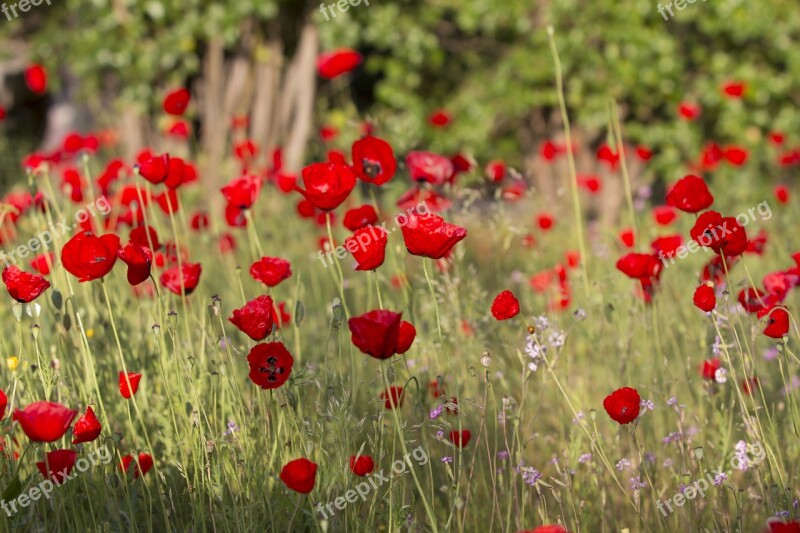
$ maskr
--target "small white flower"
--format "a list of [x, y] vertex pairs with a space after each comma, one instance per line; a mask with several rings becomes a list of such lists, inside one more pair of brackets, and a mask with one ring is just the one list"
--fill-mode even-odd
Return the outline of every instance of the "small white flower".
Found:
[[726, 383], [727, 379], [726, 375], [727, 371], [725, 368], [721, 367], [720, 368], [716, 370], [714, 375], [714, 379], [718, 384], [722, 384]]

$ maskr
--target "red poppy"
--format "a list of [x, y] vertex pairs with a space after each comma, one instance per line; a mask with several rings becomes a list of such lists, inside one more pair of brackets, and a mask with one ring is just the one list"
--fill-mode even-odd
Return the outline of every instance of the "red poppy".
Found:
[[141, 373], [127, 372], [127, 374], [121, 371], [119, 373], [119, 390], [124, 399], [129, 399], [137, 393], [142, 375]]
[[385, 250], [388, 240], [388, 236], [385, 230], [378, 226], [369, 226], [356, 230], [353, 236], [346, 238], [344, 242], [345, 249], [352, 254], [357, 263], [356, 270], [361, 271], [375, 270], [383, 264], [385, 257]]
[[273, 328], [273, 310], [274, 304], [272, 298], [267, 295], [262, 295], [248, 302], [241, 308], [233, 311], [233, 315], [228, 320], [253, 340], [258, 341], [262, 340], [270, 334]]
[[187, 172], [188, 166], [183, 159], [176, 157], [171, 157], [169, 161], [166, 180], [164, 182], [165, 186], [171, 189], [175, 189], [187, 181]]
[[129, 454], [121, 458], [121, 462], [120, 466], [121, 470], [127, 474], [132, 472], [135, 479], [139, 477], [141, 472], [142, 476], [147, 474], [154, 465], [153, 457], [149, 454], [141, 452], [138, 456], [138, 465], [132, 454]]
[[785, 309], [781, 307], [767, 307], [760, 309], [757, 313], [757, 317], [761, 319], [766, 317], [766, 326], [763, 331], [764, 335], [776, 339], [782, 338], [789, 330], [789, 315]]
[[629, 387], [625, 387], [615, 391], [604, 399], [603, 406], [610, 417], [621, 425], [630, 423], [638, 417], [640, 410], [640, 397], [638, 393], [635, 389]]
[[591, 175], [586, 176], [578, 176], [578, 184], [592, 194], [595, 194], [599, 192], [602, 186], [601, 180], [597, 176]]
[[329, 125], [324, 125], [319, 129], [319, 134], [321, 138], [324, 142], [329, 142], [335, 140], [339, 133], [338, 129], [333, 126]]
[[711, 206], [714, 200], [705, 182], [702, 178], [692, 175], [687, 175], [672, 186], [666, 196], [666, 201], [668, 205], [689, 213], [696, 213]]
[[412, 345], [416, 336], [416, 328], [409, 322], [405, 321], [401, 321], [399, 329], [396, 353], [401, 354], [406, 353]]
[[629, 228], [624, 228], [626, 229], [621, 230], [619, 234], [619, 238], [621, 242], [625, 247], [629, 248], [633, 248], [635, 244], [635, 237], [633, 229]]
[[615, 169], [619, 163], [619, 154], [606, 144], [603, 144], [600, 148], [597, 153], [597, 160], [607, 164], [611, 170]]
[[714, 358], [710, 360], [704, 361], [702, 368], [702, 377], [707, 380], [715, 380], [716, 372], [721, 366], [721, 362], [719, 358]]
[[702, 284], [696, 288], [693, 298], [694, 305], [705, 312], [711, 312], [716, 306], [716, 295], [713, 286], [706, 284]]
[[5, 413], [8, 402], [7, 396], [3, 390], [0, 390], [0, 419], [1, 419], [5, 417]]
[[541, 145], [540, 150], [540, 154], [543, 159], [548, 162], [552, 162], [559, 154], [565, 152], [565, 148], [557, 145], [551, 141], [547, 141]]
[[551, 214], [547, 213], [540, 213], [535, 219], [538, 226], [541, 230], [546, 231], [550, 230], [554, 226], [555, 222], [555, 218]]
[[33, 260], [30, 262], [30, 266], [40, 274], [45, 276], [50, 274], [51, 270], [51, 266], [55, 264], [55, 252], [49, 252], [35, 256]]
[[696, 119], [701, 113], [701, 109], [699, 105], [689, 102], [681, 102], [679, 106], [679, 113], [683, 119], [690, 120], [690, 121]]
[[381, 393], [380, 397], [384, 402], [384, 409], [393, 409], [397, 407], [402, 407], [404, 396], [404, 391], [403, 387], [395, 386], [391, 386]]
[[1, 122], [6, 118], [7, 114], [6, 109], [2, 106], [0, 106], [0, 122]]
[[252, 175], [246, 174], [232, 180], [226, 185], [221, 190], [227, 201], [229, 206], [233, 206], [239, 209], [249, 209], [254, 204], [258, 197], [260, 192], [262, 183], [259, 177]]
[[702, 246], [710, 248], [720, 255], [735, 256], [740, 255], [746, 250], [748, 241], [744, 227], [740, 225], [735, 217], [724, 217], [715, 211], [707, 211], [699, 216], [690, 232], [693, 239]]
[[373, 136], [368, 136], [355, 141], [352, 146], [352, 155], [353, 169], [358, 178], [365, 182], [377, 185], [381, 185], [391, 180], [395, 175], [397, 164], [394, 153], [390, 144], [384, 140]]
[[424, 203], [431, 212], [441, 212], [450, 208], [452, 202], [444, 195], [432, 189], [425, 189], [415, 186], [399, 197], [396, 205], [406, 211], [413, 209], [421, 203]]
[[196, 212], [192, 217], [190, 221], [190, 225], [193, 230], [197, 231], [205, 229], [208, 227], [210, 222], [208, 214], [204, 212]]
[[506, 164], [502, 161], [492, 161], [488, 163], [485, 169], [485, 173], [489, 180], [494, 182], [498, 182], [502, 181], [506, 174], [507, 170]]
[[758, 312], [768, 306], [768, 297], [764, 292], [759, 289], [750, 287], [741, 291], [738, 296], [738, 300], [742, 306], [747, 312], [752, 313]]
[[520, 310], [519, 301], [510, 290], [504, 290], [496, 296], [491, 307], [491, 312], [494, 318], [499, 321], [512, 318], [518, 314]]
[[188, 139], [190, 132], [190, 127], [189, 123], [183, 120], [178, 120], [168, 127], [165, 133], [176, 138], [181, 139]]
[[23, 409], [15, 409], [11, 419], [19, 423], [23, 431], [32, 442], [52, 442], [58, 440], [65, 434], [77, 413], [58, 403], [46, 401], [37, 401], [28, 405]]
[[36, 64], [30, 64], [25, 70], [24, 74], [26, 85], [33, 93], [42, 94], [47, 90], [47, 74], [43, 66]]
[[735, 166], [740, 166], [744, 164], [748, 158], [748, 152], [743, 148], [736, 146], [729, 146], [724, 151], [724, 156], [726, 160], [730, 163]]
[[663, 267], [663, 263], [653, 254], [629, 253], [618, 260], [616, 264], [616, 268], [632, 279], [648, 279], [658, 277]]
[[57, 485], [63, 484], [65, 480], [69, 479], [69, 475], [75, 465], [77, 458], [77, 452], [66, 449], [61, 449], [52, 451], [46, 453], [46, 462], [37, 462], [36, 466], [46, 480], [51, 480]]
[[363, 59], [361, 54], [349, 48], [343, 48], [320, 54], [317, 59], [317, 71], [322, 78], [329, 79], [333, 79], [339, 76], [352, 71], [359, 66]]
[[202, 265], [199, 263], [182, 263], [182, 270], [177, 266], [173, 266], [167, 270], [160, 276], [160, 284], [174, 294], [181, 295], [183, 286], [186, 295], [190, 295], [197, 287], [202, 270]]
[[355, 186], [356, 176], [351, 167], [342, 164], [326, 163], [314, 163], [302, 169], [302, 178], [306, 191], [295, 186], [295, 190], [299, 192], [317, 208], [326, 211], [331, 211], [340, 205], [349, 195]]
[[138, 226], [131, 231], [129, 237], [130, 242], [134, 243], [142, 247], [148, 248], [151, 250], [158, 250], [161, 246], [155, 229], [149, 226]]
[[190, 92], [184, 88], [179, 88], [168, 93], [163, 100], [163, 108], [166, 113], [172, 115], [179, 116], [183, 115], [187, 108], [191, 97]]
[[263, 389], [274, 389], [283, 385], [290, 376], [293, 364], [293, 357], [281, 342], [270, 342], [255, 345], [250, 351], [247, 357], [249, 368], [249, 376], [251, 381]]
[[653, 152], [647, 147], [643, 145], [640, 145], [636, 147], [635, 151], [640, 160], [644, 161], [648, 161], [652, 158]]
[[722, 91], [724, 95], [729, 97], [736, 98], [741, 98], [746, 90], [746, 84], [743, 82], [726, 82], [722, 87]]
[[359, 456], [351, 456], [349, 462], [350, 468], [353, 473], [358, 476], [363, 477], [371, 473], [374, 469], [374, 462], [372, 458], [368, 456], [361, 455]]
[[441, 185], [448, 181], [453, 174], [454, 168], [452, 161], [446, 157], [431, 152], [417, 151], [412, 151], [407, 154], [406, 159], [406, 163], [412, 180], [416, 182], [427, 182], [437, 185]]
[[452, 116], [446, 111], [442, 109], [438, 109], [431, 113], [428, 117], [428, 123], [435, 127], [443, 128], [450, 124], [452, 120]]
[[376, 223], [378, 219], [377, 213], [372, 205], [366, 204], [356, 208], [349, 209], [345, 214], [343, 221], [343, 225], [349, 230], [354, 232], [359, 229]]
[[89, 405], [85, 414], [80, 416], [73, 427], [73, 444], [89, 442], [93, 441], [98, 438], [102, 430], [102, 427], [92, 408]]
[[539, 526], [532, 530], [527, 530], [521, 531], [518, 533], [569, 533], [567, 529], [559, 525], [543, 525]]
[[351, 339], [354, 345], [364, 353], [378, 359], [388, 359], [397, 352], [402, 314], [386, 310], [373, 310], [348, 320], [348, 326], [351, 332]]
[[164, 182], [168, 178], [170, 155], [166, 153], [159, 156], [150, 156], [143, 160], [138, 162], [137, 169], [138, 173], [150, 183], [157, 184]]
[[149, 247], [139, 245], [133, 242], [129, 242], [126, 246], [118, 251], [118, 257], [128, 266], [127, 275], [127, 279], [130, 285], [135, 286], [147, 280], [150, 275], [152, 260], [152, 253]]
[[313, 489], [315, 484], [317, 468], [316, 464], [304, 458], [300, 458], [291, 461], [284, 466], [280, 473], [280, 478], [289, 489], [302, 494], [309, 494]]
[[783, 185], [776, 185], [774, 189], [774, 194], [777, 201], [781, 204], [787, 204], [789, 201], [789, 190], [787, 186]]
[[61, 261], [67, 271], [78, 278], [80, 282], [95, 280], [103, 277], [111, 271], [117, 259], [117, 252], [120, 247], [120, 238], [114, 234], [108, 234], [98, 237], [89, 231], [84, 231], [75, 235], [64, 245], [61, 255]]
[[677, 219], [677, 214], [672, 206], [662, 205], [660, 206], [655, 206], [652, 211], [653, 218], [657, 224], [664, 226], [668, 226]]
[[275, 257], [267, 257], [265, 256], [251, 265], [250, 269], [250, 273], [253, 278], [269, 287], [274, 287], [292, 275], [291, 266], [290, 262], [281, 258]]
[[785, 522], [777, 520], [773, 520], [768, 522], [767, 527], [762, 533], [800, 533], [800, 522], [796, 521], [789, 522]]
[[4, 268], [2, 274], [2, 280], [12, 298], [21, 303], [29, 303], [34, 300], [50, 287], [50, 282], [40, 275], [32, 274], [22, 271], [13, 264]]
[[651, 247], [656, 255], [660, 258], [667, 258], [672, 257], [678, 253], [683, 243], [683, 239], [681, 235], [677, 234], [675, 235], [669, 235], [657, 238], [651, 243]]
[[468, 430], [463, 430], [459, 431], [450, 431], [449, 436], [449, 440], [456, 446], [460, 448], [467, 446], [471, 438], [471, 432]]
[[759, 387], [759, 383], [758, 378], [754, 376], [755, 377], [746, 378], [741, 381], [741, 387], [744, 393], [748, 395], [751, 395], [754, 389]]
[[414, 210], [408, 214], [406, 222], [401, 228], [405, 244], [410, 254], [435, 259], [440, 259], [446, 256], [455, 245], [467, 236], [467, 229], [447, 222], [441, 217], [430, 212], [425, 216], [418, 215]]

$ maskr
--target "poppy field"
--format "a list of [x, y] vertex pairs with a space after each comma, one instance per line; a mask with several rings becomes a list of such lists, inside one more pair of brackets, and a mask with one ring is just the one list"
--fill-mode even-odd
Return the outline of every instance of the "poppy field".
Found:
[[[0, 531], [485, 531], [553, 533], [673, 531], [771, 533], [800, 532], [800, 328], [800, 248], [796, 178], [800, 155], [791, 90], [767, 89], [754, 70], [723, 74], [697, 67], [698, 88], [651, 95], [659, 112], [646, 119], [625, 95], [605, 96], [593, 112], [578, 110], [584, 77], [573, 69], [573, 42], [556, 27], [536, 28], [550, 77], [538, 87], [548, 114], [546, 133], [519, 136], [517, 145], [497, 126], [497, 153], [467, 130], [483, 116], [420, 85], [418, 98], [432, 98], [417, 122], [376, 104], [365, 109], [363, 85], [376, 75], [393, 76], [377, 38], [361, 48], [336, 42], [337, 30], [392, 9], [350, 2], [301, 25], [283, 89], [301, 96], [313, 84], [309, 100], [260, 100], [258, 84], [214, 91], [214, 77], [167, 77], [155, 84], [154, 108], [136, 123], [144, 134], [131, 143], [133, 127], [105, 122], [68, 130], [54, 143], [14, 148], [22, 110], [0, 104], [0, 153], [21, 155], [1, 171], [0, 252], [3, 285], [0, 372]], [[68, 82], [45, 54], [28, 58], [19, 76], [25, 95], [44, 99]], [[706, 9], [697, 3], [665, 23], [652, 5], [648, 24], [682, 24]], [[220, 41], [217, 53], [229, 79], [237, 79], [237, 66]], [[269, 68], [272, 41], [254, 53]], [[224, 107], [249, 93], [253, 106]], [[203, 60], [198, 72], [215, 71], [215, 62]], [[530, 7], [510, 1], [509, 13]], [[488, 96], [473, 109], [493, 108]]]

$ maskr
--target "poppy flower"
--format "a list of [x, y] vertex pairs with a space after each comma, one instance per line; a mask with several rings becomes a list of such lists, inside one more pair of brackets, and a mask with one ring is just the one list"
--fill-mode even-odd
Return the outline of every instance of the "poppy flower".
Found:
[[11, 419], [19, 423], [23, 431], [30, 440], [36, 442], [52, 442], [58, 440], [65, 434], [77, 413], [58, 403], [46, 401], [37, 401], [28, 405], [23, 409], [15, 409]]
[[339, 133], [338, 129], [333, 126], [329, 125], [325, 125], [320, 128], [319, 133], [321, 139], [325, 142], [330, 142], [336, 139]]
[[416, 328], [409, 322], [405, 321], [401, 321], [399, 329], [396, 353], [401, 354], [406, 353], [412, 345], [416, 336]]
[[763, 308], [768, 307], [767, 301], [768, 297], [764, 292], [757, 288], [750, 287], [741, 291], [738, 296], [738, 301], [748, 313], [753, 313], [761, 311]]
[[354, 70], [360, 65], [363, 59], [361, 54], [349, 48], [342, 48], [320, 54], [317, 59], [317, 70], [320, 77], [327, 79], [333, 79]]
[[163, 108], [166, 113], [171, 115], [178, 116], [183, 115], [187, 108], [191, 97], [190, 92], [184, 88], [179, 88], [167, 93], [163, 101]]
[[449, 436], [449, 440], [456, 446], [460, 448], [467, 446], [471, 438], [471, 432], [468, 430], [463, 430], [459, 431], [450, 431]]
[[3, 390], [0, 390], [0, 419], [4, 418], [5, 417], [5, 413], [8, 402], [7, 396]]
[[502, 161], [492, 161], [488, 163], [485, 169], [485, 173], [489, 180], [493, 182], [498, 182], [502, 181], [506, 174], [507, 170], [506, 164]]
[[167, 153], [157, 156], [150, 156], [143, 160], [139, 161], [136, 168], [140, 176], [153, 184], [158, 184], [164, 182], [168, 177], [170, 157]]
[[702, 284], [696, 288], [693, 298], [694, 305], [705, 312], [711, 312], [716, 306], [716, 295], [713, 286], [706, 284]]
[[735, 256], [740, 255], [746, 250], [748, 242], [744, 227], [740, 225], [735, 217], [724, 217], [715, 211], [707, 211], [699, 216], [690, 232], [693, 239], [702, 246], [710, 248], [718, 254], [724, 254], [728, 256]]
[[354, 345], [364, 353], [378, 359], [388, 359], [397, 352], [402, 314], [386, 310], [373, 310], [348, 320], [348, 326], [351, 332], [351, 339]]
[[161, 247], [156, 230], [150, 226], [141, 225], [135, 228], [130, 232], [129, 239], [131, 243], [134, 243], [142, 247], [148, 248], [152, 251], [157, 250]]
[[446, 111], [442, 109], [438, 109], [433, 112], [428, 116], [427, 120], [429, 124], [435, 127], [441, 128], [445, 127], [450, 124], [452, 120], [452, 116]]
[[296, 492], [303, 494], [309, 494], [313, 489], [315, 484], [317, 468], [317, 464], [304, 458], [300, 458], [291, 461], [284, 466], [281, 471], [279, 477], [288, 488]]
[[491, 312], [495, 319], [499, 321], [512, 318], [518, 314], [520, 310], [519, 301], [510, 290], [504, 290], [496, 296], [491, 307]]
[[597, 153], [597, 160], [606, 163], [612, 171], [618, 166], [620, 157], [618, 153], [613, 150], [609, 145], [603, 144], [599, 149]]
[[11, 265], [4, 268], [2, 274], [2, 279], [9, 293], [13, 299], [21, 303], [29, 303], [34, 300], [50, 287], [50, 282], [40, 275], [24, 272], [14, 265]]
[[656, 255], [660, 258], [669, 258], [674, 256], [679, 252], [680, 248], [683, 244], [683, 239], [681, 235], [677, 234], [675, 235], [669, 235], [660, 237], [656, 239], [651, 243], [651, 247]]
[[147, 280], [150, 274], [152, 262], [152, 252], [148, 247], [137, 244], [133, 242], [129, 242], [126, 246], [118, 251], [118, 257], [128, 266], [127, 275], [127, 279], [130, 285], [135, 286]]
[[663, 263], [653, 254], [629, 253], [618, 260], [616, 264], [616, 268], [632, 279], [637, 279], [658, 277], [663, 267]]
[[546, 231], [550, 230], [553, 226], [555, 222], [555, 218], [551, 214], [547, 213], [540, 213], [535, 219], [537, 225], [541, 230]]
[[229, 206], [233, 206], [242, 210], [251, 208], [259, 196], [262, 184], [261, 179], [254, 175], [246, 174], [231, 180], [228, 184], [220, 189], [227, 201]]
[[421, 203], [424, 203], [431, 212], [441, 212], [450, 208], [452, 202], [444, 195], [432, 189], [424, 189], [414, 186], [398, 198], [396, 205], [405, 211], [413, 209]]
[[353, 236], [346, 238], [344, 242], [345, 249], [352, 254], [357, 263], [356, 270], [361, 271], [375, 270], [383, 264], [385, 257], [385, 250], [388, 240], [387, 232], [378, 226], [368, 226], [363, 228], [356, 230]]
[[610, 417], [621, 425], [628, 424], [638, 417], [640, 410], [640, 403], [641, 399], [638, 393], [635, 389], [629, 387], [625, 387], [615, 391], [604, 399], [603, 406]]
[[578, 176], [578, 183], [580, 187], [582, 187], [592, 194], [595, 194], [599, 192], [602, 186], [601, 180], [597, 176], [591, 175], [586, 176]]
[[748, 395], [751, 395], [754, 389], [759, 387], [759, 383], [758, 378], [754, 376], [755, 377], [745, 378], [741, 381], [741, 387], [744, 393]]
[[548, 140], [540, 146], [540, 150], [539, 151], [542, 158], [549, 163], [553, 161], [560, 154], [565, 151], [565, 149]]
[[518, 533], [569, 533], [568, 530], [561, 526], [556, 524], [551, 525], [545, 525], [539, 526], [532, 530], [521, 531]]
[[78, 418], [73, 427], [72, 433], [74, 438], [72, 442], [74, 444], [89, 442], [93, 441], [98, 438], [102, 430], [102, 427], [92, 408], [88, 406], [85, 414]]
[[789, 316], [786, 310], [780, 307], [767, 307], [760, 309], [757, 313], [757, 317], [761, 319], [766, 317], [766, 326], [763, 331], [764, 335], [776, 339], [782, 338], [789, 330]]
[[633, 248], [635, 244], [635, 237], [633, 229], [629, 228], [624, 228], [626, 229], [621, 230], [619, 234], [619, 238], [621, 243], [627, 248]]
[[725, 96], [733, 98], [741, 98], [746, 90], [746, 84], [743, 82], [728, 82], [722, 85], [722, 92]]
[[7, 114], [6, 109], [2, 106], [0, 106], [0, 122], [1, 122], [6, 118]]
[[123, 472], [128, 473], [132, 472], [135, 479], [148, 473], [152, 468], [154, 464], [153, 457], [149, 454], [143, 452], [138, 454], [138, 463], [132, 454], [129, 454], [121, 458], [121, 462], [120, 467]]
[[183, 286], [186, 296], [191, 294], [197, 287], [202, 270], [202, 265], [199, 263], [182, 263], [182, 270], [177, 265], [170, 268], [163, 273], [160, 278], [160, 284], [174, 294], [181, 295]]
[[395, 386], [391, 386], [381, 393], [380, 397], [384, 402], [384, 409], [393, 409], [397, 407], [402, 407], [404, 396], [404, 391], [403, 387]]
[[761, 533], [800, 533], [800, 522], [796, 521], [789, 522], [785, 522], [777, 520], [772, 520], [767, 523], [767, 528]]
[[117, 259], [117, 252], [120, 247], [120, 238], [114, 234], [108, 234], [98, 237], [89, 231], [84, 231], [75, 235], [64, 245], [61, 255], [61, 261], [67, 271], [78, 278], [80, 282], [95, 280], [103, 277], [111, 271]]
[[695, 119], [701, 115], [701, 109], [699, 105], [689, 102], [681, 102], [679, 105], [679, 113], [681, 117], [685, 119], [690, 121]]
[[66, 449], [61, 449], [52, 451], [46, 453], [46, 462], [37, 462], [36, 466], [46, 480], [51, 480], [57, 485], [62, 484], [65, 480], [69, 479], [69, 475], [75, 465], [77, 458], [77, 452]]
[[303, 168], [302, 177], [305, 191], [295, 185], [295, 189], [299, 192], [317, 208], [324, 211], [331, 211], [340, 205], [349, 195], [355, 186], [356, 176], [351, 167], [342, 164], [326, 163], [315, 163]]
[[719, 358], [713, 358], [713, 359], [705, 361], [704, 362], [701, 370], [703, 379], [710, 380], [715, 380], [717, 370], [721, 367], [721, 362]]
[[264, 339], [272, 332], [273, 326], [273, 310], [274, 304], [272, 298], [267, 295], [262, 295], [248, 302], [241, 308], [233, 311], [233, 315], [228, 320], [236, 326], [241, 331], [248, 335], [252, 340], [259, 341]]
[[652, 209], [652, 215], [655, 222], [659, 225], [663, 226], [667, 226], [671, 224], [676, 220], [677, 214], [674, 208], [670, 206], [664, 205], [656, 206]]
[[35, 256], [33, 260], [30, 261], [30, 266], [40, 274], [44, 276], [49, 275], [51, 271], [51, 265], [55, 264], [55, 252], [49, 252]]
[[124, 399], [129, 399], [137, 393], [142, 375], [141, 373], [127, 372], [127, 374], [121, 371], [119, 373], [119, 390]]
[[290, 376], [293, 364], [293, 357], [281, 342], [270, 342], [255, 345], [250, 351], [247, 357], [249, 368], [249, 376], [251, 381], [263, 389], [274, 389], [283, 385]]
[[395, 175], [397, 164], [393, 150], [390, 144], [384, 140], [373, 136], [368, 136], [355, 141], [352, 146], [352, 154], [353, 169], [358, 178], [365, 182], [377, 185], [381, 185], [391, 180]]
[[267, 257], [265, 256], [252, 264], [250, 268], [250, 273], [253, 278], [269, 287], [274, 287], [292, 275], [291, 266], [290, 262], [281, 258], [275, 257]]
[[652, 150], [647, 147], [648, 146], [640, 145], [636, 147], [635, 152], [637, 156], [641, 160], [645, 162], [650, 160], [653, 154]]
[[666, 197], [666, 204], [689, 213], [696, 213], [709, 207], [713, 204], [714, 199], [703, 179], [694, 175], [687, 175], [674, 184], [669, 190]]
[[446, 157], [431, 152], [419, 151], [412, 151], [407, 154], [406, 159], [406, 163], [412, 180], [416, 182], [426, 182], [436, 185], [441, 185], [448, 181], [454, 172], [454, 167], [452, 161]]
[[435, 259], [440, 259], [446, 256], [455, 245], [467, 236], [467, 229], [447, 222], [441, 217], [430, 212], [425, 216], [419, 216], [415, 211], [411, 211], [407, 217], [406, 224], [402, 225], [401, 229], [406, 247], [410, 254]]
[[165, 133], [169, 135], [178, 139], [188, 139], [190, 132], [190, 127], [189, 123], [184, 120], [178, 120], [175, 122], [166, 129]]
[[783, 185], [776, 185], [774, 189], [774, 194], [777, 201], [781, 204], [787, 204], [789, 201], [789, 190], [787, 186]]
[[170, 157], [167, 173], [167, 177], [163, 183], [167, 187], [171, 189], [176, 189], [187, 180], [187, 165], [183, 159], [176, 157]]
[[27, 87], [35, 94], [43, 94], [47, 88], [47, 74], [43, 66], [36, 64], [31, 64], [24, 70], [24, 76]]
[[378, 217], [373, 206], [368, 204], [366, 204], [356, 208], [349, 209], [345, 214], [343, 221], [343, 225], [349, 230], [354, 232], [361, 228], [374, 224], [378, 221]]
[[359, 456], [351, 456], [349, 462], [350, 468], [353, 473], [358, 476], [363, 477], [371, 473], [374, 469], [374, 460], [369, 456], [361, 455]]

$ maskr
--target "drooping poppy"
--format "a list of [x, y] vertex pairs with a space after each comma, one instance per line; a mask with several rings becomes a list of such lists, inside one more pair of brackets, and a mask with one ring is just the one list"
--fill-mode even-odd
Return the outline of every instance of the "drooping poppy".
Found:
[[349, 209], [345, 214], [343, 221], [343, 225], [348, 229], [353, 232], [370, 225], [374, 224], [379, 220], [373, 205], [366, 204], [356, 208]]
[[142, 376], [141, 373], [119, 371], [119, 388], [122, 398], [129, 399], [137, 393]]
[[253, 340], [258, 341], [262, 340], [270, 334], [273, 328], [273, 311], [274, 303], [271, 297], [267, 295], [262, 295], [248, 302], [241, 308], [233, 311], [233, 315], [228, 320]]
[[308, 494], [313, 490], [316, 480], [317, 464], [305, 458], [300, 458], [291, 461], [284, 466], [281, 471], [279, 477], [288, 488], [296, 492], [303, 494]]
[[170, 268], [163, 273], [160, 278], [160, 284], [174, 294], [181, 295], [183, 287], [186, 296], [190, 295], [198, 285], [200, 276], [202, 272], [202, 265], [199, 263], [183, 263], [181, 270], [177, 265]]
[[491, 308], [491, 312], [494, 318], [499, 321], [511, 319], [518, 314], [520, 310], [520, 305], [518, 300], [510, 290], [504, 290], [497, 295], [492, 304]]
[[27, 273], [21, 270], [15, 265], [11, 265], [4, 268], [2, 274], [2, 279], [10, 296], [15, 300], [21, 303], [29, 303], [34, 300], [50, 287], [50, 282], [40, 275]]
[[291, 354], [281, 342], [270, 342], [255, 345], [248, 354], [249, 374], [251, 381], [263, 389], [274, 389], [283, 385], [290, 376], [294, 360]]
[[404, 398], [404, 391], [403, 387], [397, 386], [391, 386], [381, 393], [380, 397], [384, 402], [384, 407], [386, 410], [402, 407]]
[[152, 263], [152, 253], [149, 247], [143, 246], [133, 242], [129, 242], [126, 246], [118, 251], [118, 257], [128, 266], [127, 275], [127, 279], [130, 285], [135, 286], [147, 280], [150, 275]]
[[61, 261], [67, 271], [78, 278], [80, 282], [95, 280], [103, 277], [111, 271], [117, 259], [117, 252], [120, 247], [120, 238], [114, 234], [106, 234], [98, 237], [89, 231], [82, 231], [74, 236], [64, 245], [61, 255]]
[[410, 254], [438, 260], [446, 256], [455, 245], [467, 236], [467, 229], [447, 222], [443, 218], [430, 212], [425, 216], [420, 216], [416, 211], [412, 211], [408, 214], [406, 222], [401, 228], [406, 248]]
[[350, 167], [344, 164], [326, 163], [314, 163], [303, 168], [301, 173], [305, 190], [295, 186], [295, 190], [299, 192], [317, 208], [323, 211], [331, 211], [338, 207], [349, 195], [355, 186], [356, 180], [356, 175]]
[[638, 417], [640, 410], [640, 403], [641, 399], [638, 393], [635, 389], [628, 387], [624, 387], [613, 392], [604, 399], [603, 406], [610, 417], [615, 421], [622, 425], [630, 423]]
[[357, 263], [356, 270], [361, 271], [375, 270], [382, 265], [385, 259], [385, 250], [388, 240], [388, 236], [385, 230], [378, 226], [369, 226], [356, 230], [353, 236], [346, 238], [344, 242], [345, 249], [352, 254]]
[[349, 460], [350, 470], [357, 476], [363, 477], [371, 473], [374, 469], [374, 461], [370, 456], [362, 455], [357, 456], [351, 456]]
[[399, 329], [396, 353], [401, 354], [406, 353], [412, 345], [416, 336], [416, 328], [409, 322], [405, 321], [401, 321]]
[[471, 439], [471, 431], [467, 430], [463, 430], [459, 431], [453, 430], [455, 431], [450, 431], [449, 436], [448, 434], [449, 439], [456, 447], [463, 448], [468, 445], [468, 444]]
[[386, 310], [373, 310], [348, 320], [348, 326], [351, 332], [351, 339], [354, 345], [362, 352], [378, 359], [388, 359], [397, 352], [402, 314]]
[[52, 442], [58, 440], [65, 434], [78, 412], [70, 409], [58, 403], [46, 401], [37, 401], [28, 405], [23, 409], [15, 409], [11, 419], [19, 423], [23, 431], [32, 442]]
[[73, 444], [89, 442], [93, 441], [98, 438], [103, 428], [90, 405], [87, 409], [85, 414], [78, 418], [73, 427]]
[[46, 453], [46, 462], [37, 462], [36, 466], [46, 480], [50, 480], [57, 485], [62, 484], [65, 480], [69, 479], [69, 475], [75, 465], [77, 458], [77, 452], [67, 449], [61, 449], [52, 451]]
[[290, 262], [284, 259], [277, 257], [267, 257], [265, 256], [252, 264], [250, 268], [250, 273], [253, 278], [269, 287], [274, 287], [292, 275], [291, 266]]
[[394, 153], [390, 144], [384, 140], [373, 136], [368, 136], [355, 141], [352, 146], [352, 157], [353, 169], [358, 178], [365, 182], [377, 185], [383, 185], [392, 179], [395, 175], [397, 164]]

